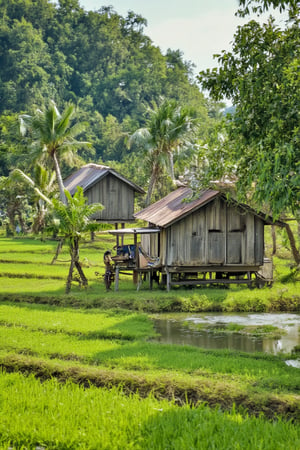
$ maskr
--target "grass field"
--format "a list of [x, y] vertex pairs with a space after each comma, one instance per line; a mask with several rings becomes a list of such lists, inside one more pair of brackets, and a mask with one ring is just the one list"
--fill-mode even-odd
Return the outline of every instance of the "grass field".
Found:
[[20, 299], [37, 302], [43, 302], [47, 296], [49, 302], [86, 307], [99, 307], [103, 308], [120, 307], [149, 312], [182, 311], [276, 311], [281, 310], [300, 311], [300, 303], [299, 282], [295, 277], [289, 280], [291, 260], [287, 258], [287, 249], [281, 250], [282, 257], [275, 257], [275, 283], [271, 288], [257, 289], [251, 290], [244, 286], [231, 286], [230, 289], [210, 287], [203, 287], [195, 289], [173, 289], [169, 292], [164, 291], [154, 283], [153, 290], [149, 291], [147, 283], [142, 285], [141, 289], [138, 293], [132, 281], [132, 275], [121, 275], [119, 291], [106, 293], [102, 275], [104, 274], [103, 253], [108, 248], [112, 249], [114, 244], [113, 237], [107, 234], [101, 234], [92, 242], [88, 240], [83, 243], [81, 253], [82, 266], [89, 281], [88, 289], [81, 289], [78, 283], [74, 282], [69, 296], [64, 296], [65, 284], [68, 271], [69, 256], [67, 246], [64, 246], [57, 262], [53, 265], [51, 264], [57, 244], [55, 240], [42, 241], [38, 239], [28, 238], [8, 238], [0, 237], [0, 298]]
[[211, 288], [162, 290], [157, 286], [150, 292], [145, 285], [138, 293], [130, 277], [121, 277], [119, 292], [105, 292], [103, 279], [94, 272], [104, 273], [102, 259], [103, 251], [113, 246], [110, 236], [103, 235], [94, 242], [84, 241], [82, 252], [83, 267], [89, 280], [88, 289], [81, 289], [75, 282], [69, 295], [64, 295], [65, 281], [68, 269], [68, 253], [65, 247], [56, 265], [51, 265], [57, 242], [24, 238], [12, 239], [0, 238], [0, 362], [2, 371], [0, 378], [0, 448], [25, 449], [167, 449], [296, 449], [300, 447], [300, 370], [284, 364], [285, 355], [250, 354], [225, 350], [207, 350], [190, 346], [162, 345], [152, 340], [155, 335], [152, 322], [148, 314], [169, 311], [300, 311], [299, 281], [289, 279], [289, 261], [285, 254], [275, 260], [276, 280], [272, 288], [250, 290], [246, 287], [236, 286], [229, 289]]
[[204, 405], [197, 407], [177, 406], [172, 402], [157, 400], [150, 396], [142, 401], [137, 394], [129, 396], [124, 394], [120, 388], [114, 388], [110, 390], [93, 388], [85, 389], [73, 383], [61, 384], [54, 379], [41, 383], [32, 376], [24, 377], [18, 374], [3, 374], [0, 378], [0, 398], [3, 406], [0, 411], [0, 448], [31, 449], [121, 449], [166, 449], [187, 450], [198, 449], [289, 450], [300, 448], [300, 432], [298, 426], [279, 420], [271, 421], [240, 414], [234, 409], [228, 412], [221, 412], [219, 408], [210, 408]]
[[0, 442], [3, 448], [115, 448], [191, 449], [196, 448], [270, 449], [291, 448], [300, 441], [300, 370], [284, 364], [283, 357], [226, 351], [212, 351], [186, 346], [168, 346], [149, 341], [154, 335], [152, 323], [145, 314], [121, 310], [101, 311], [58, 307], [47, 305], [1, 302], [0, 307], [0, 360], [2, 371], [0, 378]]

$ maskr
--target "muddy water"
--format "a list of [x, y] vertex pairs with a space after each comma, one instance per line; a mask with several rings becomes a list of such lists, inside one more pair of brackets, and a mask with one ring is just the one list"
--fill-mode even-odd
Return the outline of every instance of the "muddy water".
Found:
[[[154, 325], [156, 330], [159, 334], [158, 341], [164, 343], [197, 346], [208, 349], [227, 349], [250, 352], [265, 352], [275, 354], [280, 352], [289, 353], [293, 350], [295, 346], [300, 345], [300, 314], [290, 314], [286, 313], [274, 314], [269, 313], [247, 314], [229, 314], [225, 313], [213, 314], [181, 314], [168, 315], [165, 319], [162, 314], [159, 318], [154, 319]], [[286, 334], [282, 334], [279, 339], [259, 338], [234, 332], [228, 333], [218, 332], [218, 327], [225, 326], [232, 323], [247, 326], [254, 326], [271, 325], [284, 330]], [[189, 328], [189, 321], [191, 326], [201, 324], [209, 325], [211, 331], [201, 330], [194, 330]]]

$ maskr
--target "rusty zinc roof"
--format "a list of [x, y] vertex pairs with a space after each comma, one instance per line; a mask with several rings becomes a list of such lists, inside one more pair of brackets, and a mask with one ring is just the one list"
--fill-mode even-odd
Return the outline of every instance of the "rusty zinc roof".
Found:
[[81, 186], [83, 189], [85, 191], [92, 187], [92, 186], [105, 177], [109, 174], [113, 175], [131, 187], [135, 191], [143, 194], [144, 190], [132, 182], [127, 179], [111, 168], [107, 166], [95, 164], [88, 164], [83, 166], [64, 180], [64, 184], [65, 188], [69, 191], [72, 196], [75, 192], [77, 186]]
[[185, 187], [181, 187], [171, 193], [162, 199], [142, 210], [133, 216], [137, 219], [144, 220], [150, 223], [163, 228], [173, 223], [201, 207], [219, 195], [221, 195], [219, 191], [208, 189], [200, 191], [197, 198], [188, 201], [192, 194], [192, 189]]

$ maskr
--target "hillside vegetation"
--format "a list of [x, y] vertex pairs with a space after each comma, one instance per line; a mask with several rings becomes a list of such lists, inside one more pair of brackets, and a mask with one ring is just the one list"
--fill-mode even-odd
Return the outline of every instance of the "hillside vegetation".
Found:
[[[152, 42], [145, 32], [147, 20], [131, 11], [124, 18], [110, 7], [101, 7], [96, 11], [87, 11], [79, 5], [79, 0], [60, 0], [55, 3], [45, 0], [11, 0], [0, 3], [0, 99], [0, 131], [1, 135], [0, 158], [0, 175], [7, 176], [11, 168], [17, 166], [28, 171], [29, 164], [26, 146], [31, 143], [20, 137], [18, 131], [18, 113], [33, 114], [37, 108], [41, 109], [53, 99], [61, 111], [70, 101], [78, 108], [77, 121], [88, 123], [81, 140], [90, 142], [92, 146], [79, 149], [77, 162], [113, 162], [116, 167], [122, 162], [122, 172], [142, 186], [145, 182], [142, 174], [136, 179], [137, 168], [143, 160], [137, 159], [137, 148], [129, 149], [127, 145], [128, 136], [144, 124], [146, 110], [163, 97], [177, 101], [192, 108], [201, 125], [198, 136], [206, 140], [213, 129], [219, 106], [205, 99], [194, 79], [192, 63], [184, 60], [182, 52], [170, 49], [164, 54]], [[69, 164], [63, 166], [64, 174], [68, 174], [71, 169]]]

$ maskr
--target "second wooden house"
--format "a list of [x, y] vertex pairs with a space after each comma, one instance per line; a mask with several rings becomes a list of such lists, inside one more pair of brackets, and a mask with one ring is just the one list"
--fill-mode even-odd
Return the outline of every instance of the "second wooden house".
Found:
[[166, 281], [168, 289], [173, 285], [206, 284], [220, 282], [225, 283], [252, 283], [252, 278], [272, 280], [271, 268], [267, 274], [264, 255], [264, 226], [272, 223], [264, 215], [256, 212], [246, 205], [240, 204], [232, 200], [228, 201], [221, 192], [209, 189], [201, 191], [196, 197], [192, 197], [192, 189], [185, 187], [181, 187], [155, 203], [135, 214], [135, 218], [147, 222], [148, 226], [161, 229], [159, 233], [141, 235], [142, 247], [148, 254], [159, 258], [159, 269]]
[[123, 176], [113, 169], [107, 166], [94, 164], [87, 164], [82, 167], [64, 180], [65, 187], [72, 195], [75, 193], [77, 186], [81, 186], [87, 199], [89, 204], [96, 203], [101, 203], [105, 208], [96, 214], [93, 218], [100, 222], [109, 223], [129, 223], [135, 220], [133, 216], [134, 212], [135, 195], [140, 194], [145, 194], [144, 190]]

